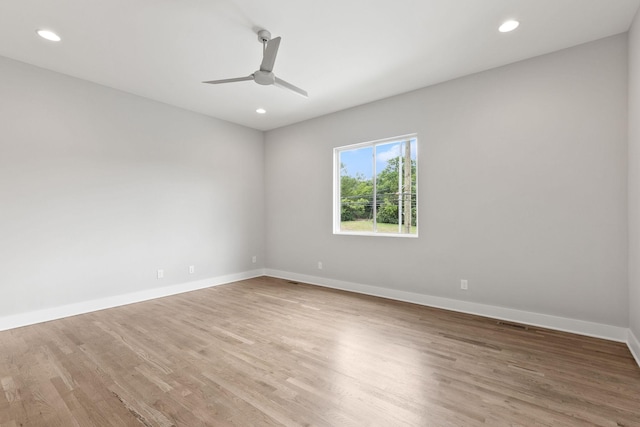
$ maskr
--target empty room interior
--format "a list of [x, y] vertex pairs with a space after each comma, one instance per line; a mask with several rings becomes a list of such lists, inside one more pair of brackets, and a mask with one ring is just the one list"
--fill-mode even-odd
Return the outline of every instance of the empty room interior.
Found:
[[640, 426], [640, 0], [447, 0], [401, 1], [189, 0], [89, 1], [6, 0], [0, 3], [0, 426]]

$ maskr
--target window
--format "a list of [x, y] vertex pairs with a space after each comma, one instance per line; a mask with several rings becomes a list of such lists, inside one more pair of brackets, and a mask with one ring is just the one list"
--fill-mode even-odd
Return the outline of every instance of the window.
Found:
[[335, 148], [334, 153], [334, 234], [355, 234], [418, 237], [417, 210], [417, 134], [405, 136]]

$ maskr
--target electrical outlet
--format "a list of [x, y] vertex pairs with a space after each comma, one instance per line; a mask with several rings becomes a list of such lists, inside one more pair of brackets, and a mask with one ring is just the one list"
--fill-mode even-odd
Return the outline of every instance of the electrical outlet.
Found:
[[256, 263], [257, 261], [257, 256], [254, 255], [252, 258], [252, 263]]
[[158, 269], [157, 272], [157, 278], [160, 279], [164, 278], [164, 270], [160, 269]]
[[468, 290], [468, 280], [462, 279], [460, 282], [460, 289], [464, 290]]
[[317, 266], [319, 270], [322, 270], [323, 268], [323, 263], [320, 261], [318, 261]]
[[194, 265], [190, 265], [189, 268], [189, 274], [194, 274], [195, 272], [195, 267]]

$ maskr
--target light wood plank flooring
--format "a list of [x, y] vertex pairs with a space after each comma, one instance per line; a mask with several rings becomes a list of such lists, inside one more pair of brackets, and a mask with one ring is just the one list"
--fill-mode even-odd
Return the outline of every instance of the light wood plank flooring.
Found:
[[9, 426], [407, 426], [640, 426], [640, 370], [624, 344], [534, 328], [526, 329], [498, 324], [494, 320], [268, 278], [260, 278], [8, 331], [0, 332], [0, 427]]

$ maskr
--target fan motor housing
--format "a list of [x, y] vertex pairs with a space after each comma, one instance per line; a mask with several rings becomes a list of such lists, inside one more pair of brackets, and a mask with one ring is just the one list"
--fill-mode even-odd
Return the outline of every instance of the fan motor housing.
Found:
[[275, 76], [273, 72], [269, 72], [257, 70], [254, 74], [254, 78], [256, 83], [263, 85], [273, 85], [275, 81]]

